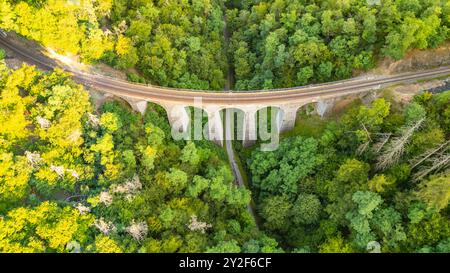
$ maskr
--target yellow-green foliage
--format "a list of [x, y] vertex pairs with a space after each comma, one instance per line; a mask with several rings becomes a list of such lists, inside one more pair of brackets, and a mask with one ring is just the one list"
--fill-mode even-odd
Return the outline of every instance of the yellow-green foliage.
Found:
[[103, 235], [100, 235], [96, 237], [95, 242], [95, 248], [97, 253], [120, 253], [124, 251], [117, 244], [114, 240], [108, 237]]
[[9, 211], [7, 215], [0, 221], [0, 252], [50, 252], [55, 251], [60, 252], [64, 252], [66, 246], [70, 241], [75, 240], [83, 243], [86, 239], [86, 231], [92, 223], [93, 217], [89, 215], [81, 215], [76, 209], [69, 207], [59, 208], [56, 203], [48, 202], [44, 202], [37, 207], [33, 208], [19, 208]]
[[103, 53], [108, 50], [112, 49], [113, 43], [112, 39], [99, 28], [99, 20], [109, 13], [112, 4], [112, 0], [84, 0], [77, 4], [75, 1], [71, 1], [51, 0], [45, 1], [43, 5], [33, 5], [23, 1], [18, 1], [0, 0], [0, 28], [14, 31], [26, 37], [40, 42], [44, 45], [63, 53], [80, 54], [83, 60], [88, 62], [97, 60], [102, 57]]
[[28, 180], [29, 180], [31, 171], [25, 158], [20, 156], [14, 157], [13, 153], [0, 153], [0, 203], [7, 201], [21, 200], [26, 197], [27, 193], [28, 185]]
[[428, 180], [423, 182], [420, 186], [420, 190], [417, 192], [417, 196], [431, 208], [434, 208], [438, 210], [441, 210], [447, 207], [450, 201], [450, 174], [446, 174], [448, 175], [443, 175], [432, 177]]

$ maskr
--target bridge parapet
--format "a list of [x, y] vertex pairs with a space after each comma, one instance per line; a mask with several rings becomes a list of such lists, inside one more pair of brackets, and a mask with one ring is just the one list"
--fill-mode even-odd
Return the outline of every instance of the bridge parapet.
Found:
[[[224, 129], [224, 111], [241, 112], [237, 121], [243, 124], [234, 124], [233, 118], [232, 130], [233, 140], [235, 140], [234, 129], [238, 128], [237, 140], [242, 140], [245, 147], [251, 146], [255, 144], [259, 137], [263, 136], [266, 140], [276, 137], [278, 140], [278, 134], [291, 130], [295, 125], [297, 110], [308, 103], [315, 103], [315, 99], [297, 101], [284, 104], [269, 104], [265, 105], [239, 104], [234, 106], [214, 104], [204, 104], [200, 99], [192, 103], [176, 102], [166, 102], [150, 101], [159, 105], [165, 109], [171, 128], [172, 137], [176, 140], [192, 140], [208, 139], [220, 146], [224, 146], [224, 141], [226, 137]], [[147, 100], [132, 98], [124, 96], [119, 97], [126, 101], [134, 111], [138, 112], [144, 115], [148, 104]], [[199, 114], [194, 111], [194, 121], [187, 108], [191, 106], [204, 111], [203, 113]], [[202, 121], [205, 114], [209, 121], [203, 129]], [[265, 110], [270, 107], [273, 109], [270, 118]], [[270, 124], [271, 128], [265, 128], [265, 124]], [[112, 97], [107, 92], [104, 97]]]
[[[232, 130], [232, 140], [237, 140], [242, 141], [244, 147], [248, 147], [254, 145], [259, 138], [262, 144], [270, 141], [270, 144], [263, 144], [270, 150], [278, 144], [280, 134], [293, 129], [295, 125], [297, 116], [297, 112], [301, 107], [311, 104], [315, 104], [315, 110], [319, 115], [323, 116], [338, 99], [355, 95], [350, 92], [343, 92], [339, 94], [330, 94], [323, 96], [315, 96], [302, 99], [297, 99], [283, 103], [272, 103], [269, 101], [265, 104], [244, 104], [240, 103], [232, 104], [228, 103], [224, 104], [204, 102], [201, 97], [196, 97], [189, 101], [159, 101], [147, 99], [140, 99], [123, 96], [119, 97], [126, 101], [134, 111], [138, 112], [144, 115], [146, 111], [148, 102], [152, 102], [161, 106], [165, 109], [171, 128], [172, 137], [176, 140], [197, 140], [206, 139], [212, 141], [223, 148], [225, 139], [230, 135], [225, 135], [224, 123], [225, 111], [232, 111], [233, 115], [237, 111], [241, 113], [238, 116], [238, 124], [234, 124], [234, 117], [230, 130]], [[198, 110], [192, 117], [188, 110], [188, 106]], [[374, 89], [369, 89], [363, 94], [374, 93]], [[208, 120], [206, 125], [202, 123], [205, 116]], [[105, 92], [105, 97], [116, 97]], [[240, 131], [235, 135], [235, 127]], [[270, 129], [263, 125], [271, 125]], [[266, 111], [269, 107], [273, 111]], [[361, 92], [358, 96], [362, 96]]]

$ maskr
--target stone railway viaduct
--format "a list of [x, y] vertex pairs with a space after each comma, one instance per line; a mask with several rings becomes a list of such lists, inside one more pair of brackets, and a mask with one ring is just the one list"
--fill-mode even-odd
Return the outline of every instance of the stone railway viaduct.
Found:
[[[371, 79], [365, 78], [358, 78], [331, 83], [286, 89], [232, 92], [219, 92], [186, 90], [163, 88], [152, 86], [132, 84], [114, 79], [107, 79], [103, 76], [85, 76], [79, 77], [78, 81], [104, 92], [105, 97], [118, 97], [126, 101], [136, 111], [144, 114], [149, 102], [162, 106], [165, 110], [172, 128], [172, 135], [178, 133], [182, 134], [187, 132], [191, 126], [191, 115], [189, 107], [200, 108], [208, 119], [207, 130], [207, 137], [222, 147], [224, 143], [223, 110], [231, 111], [237, 114], [237, 119], [242, 121], [237, 131], [237, 139], [243, 141], [243, 145], [247, 147], [253, 145], [257, 138], [258, 112], [260, 116], [268, 108], [275, 109], [272, 113], [272, 121], [277, 134], [291, 130], [295, 124], [298, 110], [307, 105], [314, 105], [318, 112], [324, 111], [337, 100], [350, 96], [356, 96], [363, 97], [371, 94], [379, 89], [399, 84], [408, 83], [450, 75], [450, 67], [442, 67], [438, 69], [403, 74], [392, 76], [375, 77]], [[159, 95], [161, 91], [163, 95], [176, 93], [176, 97], [169, 98]], [[124, 92], [131, 88], [134, 92], [130, 93]], [[107, 85], [103, 84], [106, 79]]]
[[161, 106], [166, 110], [169, 121], [172, 127], [172, 134], [185, 133], [189, 130], [191, 119], [187, 107], [197, 107], [202, 109], [206, 114], [208, 118], [207, 134], [211, 140], [222, 146], [224, 137], [222, 110], [233, 109], [239, 113], [239, 118], [243, 119], [243, 127], [239, 130], [244, 146], [250, 146], [256, 141], [257, 131], [257, 114], [260, 110], [269, 108], [276, 109], [273, 122], [275, 123], [276, 133], [287, 131], [294, 127], [298, 109], [306, 105], [313, 104], [318, 105], [319, 109], [339, 98], [358, 95], [363, 96], [374, 91], [385, 87], [441, 77], [447, 77], [450, 73], [450, 67], [441, 67], [436, 69], [386, 76], [364, 77], [329, 83], [284, 89], [270, 90], [243, 91], [239, 92], [223, 91], [218, 92], [164, 88], [156, 86], [136, 84], [101, 75], [89, 74], [71, 68], [41, 54], [33, 52], [7, 37], [0, 37], [0, 46], [11, 52], [21, 60], [35, 65], [46, 70], [51, 70], [56, 67], [60, 67], [72, 73], [75, 81], [86, 86], [103, 92], [105, 98], [115, 96], [127, 101], [134, 110], [145, 114], [148, 102], [152, 102]]

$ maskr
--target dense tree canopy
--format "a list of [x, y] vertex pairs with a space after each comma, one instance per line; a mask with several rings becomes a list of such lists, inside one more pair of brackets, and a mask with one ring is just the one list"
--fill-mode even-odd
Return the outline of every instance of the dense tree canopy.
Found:
[[0, 28], [14, 31], [65, 54], [79, 55], [83, 62], [102, 62], [126, 71], [129, 80], [171, 87], [220, 90], [224, 88], [230, 63], [236, 80], [234, 90], [263, 89], [298, 86], [316, 82], [322, 82], [350, 77], [355, 72], [373, 68], [379, 59], [386, 57], [401, 59], [411, 48], [423, 49], [436, 47], [449, 39], [450, 9], [447, 1], [416, 0], [412, 1], [394, 0], [371, 1], [365, 0], [307, 0], [246, 0], [240, 1], [222, 0], [164, 1], [150, 0], [92, 0], [74, 1], [0, 0]]
[[378, 1], [357, 0], [341, 1], [331, 0], [309, 1], [267, 0], [247, 0], [236, 2], [227, 12], [233, 32], [230, 53], [235, 70], [236, 89], [266, 89], [304, 85], [311, 82], [320, 82], [350, 77], [353, 71], [372, 68], [380, 57], [386, 56], [395, 59], [401, 59], [407, 51], [413, 48], [423, 49], [436, 46], [448, 39], [450, 25], [448, 1], [421, 1], [384, 0]]
[[[300, 252], [448, 252], [450, 183], [449, 174], [449, 132], [445, 116], [450, 106], [450, 91], [437, 94], [424, 92], [416, 96], [409, 104], [401, 105], [388, 95], [377, 99], [368, 105], [361, 104], [349, 107], [337, 122], [331, 121], [313, 137], [306, 133], [282, 139], [278, 150], [271, 152], [263, 152], [253, 149], [247, 161], [247, 168], [251, 175], [251, 187], [255, 194], [259, 214], [263, 220], [263, 228], [271, 235], [279, 239], [281, 244], [291, 251]], [[248, 156], [247, 152], [241, 156]]]
[[[126, 70], [130, 80], [142, 82], [142, 76], [150, 82], [158, 85], [185, 88], [222, 90], [225, 82], [226, 61], [223, 38], [224, 21], [221, 0], [207, 0], [185, 1], [171, 0], [167, 1], [105, 0], [63, 1], [58, 0], [38, 1], [22, 1], [0, 0], [0, 28], [14, 31], [26, 37], [37, 41], [64, 54], [80, 55], [82, 62], [95, 62], [101, 60], [119, 69]], [[139, 70], [137, 75], [135, 68]]]
[[43, 73], [30, 66], [24, 66], [17, 70], [7, 70], [1, 61], [0, 94], [1, 129], [0, 137], [0, 252], [178, 252], [227, 251], [278, 251], [277, 243], [257, 230], [253, 219], [245, 207], [250, 201], [250, 191], [236, 186], [230, 169], [221, 152], [210, 142], [174, 142], [170, 136], [170, 128], [165, 117], [157, 106], [150, 106], [144, 118], [118, 102], [106, 102], [99, 112], [94, 112], [87, 93], [81, 86], [76, 84], [64, 72]]
[[[95, 111], [88, 92], [63, 71], [43, 72], [26, 64], [17, 69], [8, 69], [3, 60], [7, 54], [0, 50], [0, 252], [327, 252], [450, 252], [450, 139], [450, 91], [438, 93], [422, 92], [407, 103], [400, 103], [387, 93], [370, 103], [355, 103], [340, 114], [338, 119], [324, 122], [312, 132], [296, 131], [283, 138], [277, 151], [264, 152], [255, 148], [240, 150], [244, 169], [248, 171], [250, 190], [237, 186], [223, 150], [208, 141], [173, 141], [164, 109], [151, 104], [143, 116], [131, 111], [124, 101], [107, 100]], [[338, 0], [256, 0], [234, 1], [210, 0], [90, 0], [76, 1], [42, 0], [0, 0], [0, 28], [15, 32], [64, 54], [72, 54], [88, 64], [102, 62], [126, 72], [130, 80], [180, 88], [224, 89], [229, 62], [236, 80], [235, 89], [270, 89], [346, 78], [356, 72], [374, 67], [381, 58], [401, 59], [410, 50], [436, 47], [448, 39], [450, 23], [450, 2], [435, 0]], [[259, 227], [247, 209], [253, 195]], [[231, 34], [229, 46], [223, 31], [227, 22]]]

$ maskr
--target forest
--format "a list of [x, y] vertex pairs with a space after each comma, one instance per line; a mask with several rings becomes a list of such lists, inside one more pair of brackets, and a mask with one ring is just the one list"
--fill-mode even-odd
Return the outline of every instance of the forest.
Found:
[[[104, 63], [125, 71], [130, 81], [180, 88], [211, 90], [223, 90], [229, 68], [234, 75], [233, 90], [268, 89], [290, 87], [347, 78], [359, 72], [374, 68], [382, 58], [400, 59], [411, 49], [435, 48], [448, 40], [450, 24], [450, 2], [438, 0], [288, 0], [150, 0], [87, 0], [71, 1], [49, 0], [0, 0], [0, 28], [14, 31], [30, 39], [35, 40], [62, 53], [76, 55], [85, 63]], [[225, 36], [225, 25], [228, 30], [230, 37]]]
[[0, 252], [227, 252], [254, 251], [269, 252], [278, 251], [277, 242], [258, 231], [245, 206], [250, 202], [250, 192], [233, 184], [234, 179], [223, 151], [210, 142], [175, 142], [171, 139], [170, 128], [162, 110], [155, 105], [142, 117], [119, 102], [106, 102], [98, 112], [94, 111], [88, 92], [72, 81], [68, 75], [61, 71], [46, 74], [26, 65], [15, 71], [9, 70], [2, 63], [0, 86], [0, 202]]
[[[260, 152], [257, 145], [247, 150], [237, 145], [237, 154], [248, 176], [248, 188], [237, 187], [225, 150], [208, 141], [173, 141], [165, 110], [151, 102], [144, 116], [132, 111], [124, 101], [110, 99], [99, 106], [86, 89], [72, 80], [70, 74], [58, 69], [47, 73], [27, 64], [15, 69], [6, 66], [6, 51], [0, 50], [0, 252], [145, 253], [168, 252], [317, 253], [402, 252], [450, 252], [450, 92], [421, 92], [406, 104], [398, 102], [391, 90], [385, 90], [371, 103], [355, 101], [334, 117], [322, 119], [309, 127], [300, 122], [292, 132], [282, 135], [279, 149], [271, 152]], [[412, 49], [435, 48], [449, 40], [450, 2], [437, 0], [298, 0], [294, 1], [280, 0], [164, 0], [0, 0], [0, 27], [92, 65], [105, 64], [125, 72], [131, 81], [181, 88], [220, 90], [224, 88], [229, 69], [235, 78], [234, 90], [281, 88], [342, 79], [375, 67], [384, 58], [401, 59]], [[308, 109], [300, 109], [301, 122], [317, 119]], [[248, 203], [254, 204], [256, 221], [248, 210]], [[223, 35], [226, 26], [231, 36]]]
[[290, 87], [351, 77], [355, 71], [362, 71], [374, 68], [380, 59], [387, 57], [397, 60], [402, 58], [412, 48], [424, 49], [436, 47], [448, 39], [450, 24], [450, 2], [437, 0], [314, 0], [298, 1], [280, 0], [268, 1], [233, 1], [235, 8], [226, 10], [233, 35], [231, 40], [230, 53], [234, 67], [236, 81], [235, 90], [243, 90], [268, 89]]
[[[450, 252], [450, 223], [449, 219], [450, 185], [450, 91], [435, 94], [423, 92], [406, 105], [397, 102], [387, 89], [384, 94], [369, 105], [354, 103], [338, 119], [325, 122], [314, 130], [304, 129], [294, 136], [285, 137], [280, 144], [280, 148], [273, 152], [263, 152], [253, 149], [241, 152], [247, 160], [246, 165], [251, 175], [251, 184], [263, 228], [286, 249], [296, 252], [338, 252], [342, 253], [374, 251], [379, 252]], [[304, 112], [301, 118], [309, 119]]]
[[[449, 172], [450, 91], [437, 94], [426, 92], [416, 96], [409, 105], [399, 105], [388, 94], [368, 105], [354, 104], [336, 121], [327, 121], [320, 130], [313, 133], [307, 131], [283, 139], [278, 150], [271, 152], [261, 152], [254, 148], [246, 152], [252, 192], [236, 186], [223, 150], [208, 141], [174, 142], [170, 136], [170, 128], [163, 109], [153, 104], [143, 118], [119, 101], [108, 101], [96, 112], [87, 92], [62, 71], [45, 73], [26, 65], [17, 70], [7, 69], [3, 63], [1, 67], [0, 100], [0, 252], [363, 252], [372, 250], [370, 244], [377, 243], [382, 252], [450, 252], [450, 176]], [[260, 229], [246, 208], [252, 195], [257, 205]]]
[[127, 72], [129, 80], [140, 82], [148, 81], [157, 85], [183, 88], [220, 90], [224, 88], [225, 80], [226, 60], [222, 33], [224, 24], [220, 0], [200, 0], [186, 1], [170, 0], [164, 1], [132, 0], [83, 0], [77, 1], [43, 0], [14, 1], [9, 0], [0, 0], [0, 28], [17, 32], [27, 38], [35, 40], [64, 54], [78, 55], [81, 61], [87, 63], [102, 62]]

